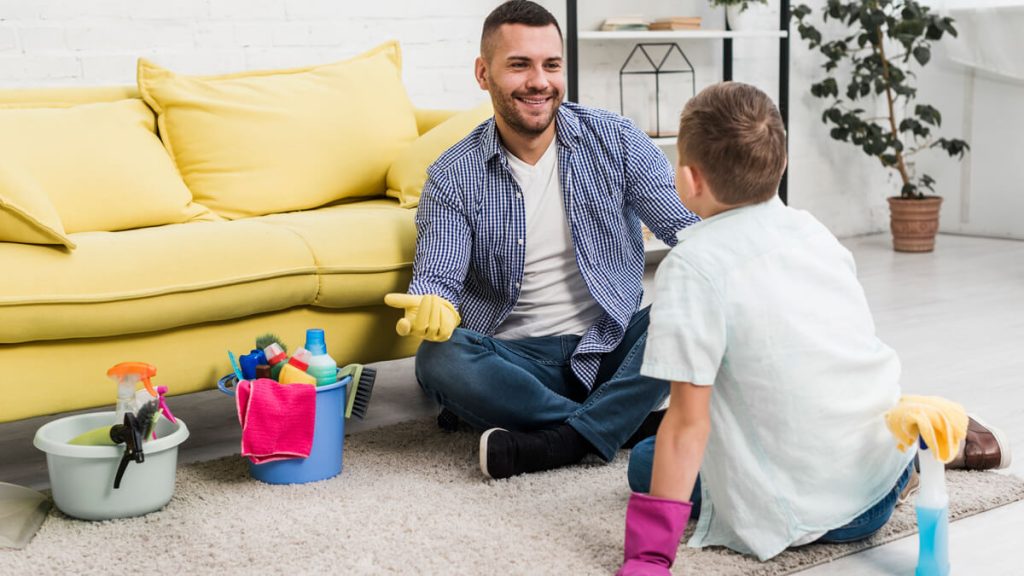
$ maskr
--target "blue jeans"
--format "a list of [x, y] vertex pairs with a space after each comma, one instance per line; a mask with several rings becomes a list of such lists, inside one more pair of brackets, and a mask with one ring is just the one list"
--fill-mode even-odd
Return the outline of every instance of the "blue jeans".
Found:
[[[868, 537], [880, 529], [891, 517], [900, 494], [908, 483], [914, 466], [913, 461], [904, 471], [898, 479], [895, 486], [876, 504], [844, 526], [829, 531], [816, 541], [826, 543], [841, 543], [857, 541]], [[655, 438], [653, 436], [638, 443], [631, 452], [628, 468], [627, 477], [631, 491], [649, 493], [654, 454]], [[699, 515], [700, 499], [700, 481], [698, 477], [692, 496], [693, 508], [692, 517]]]
[[534, 431], [567, 423], [582, 435], [605, 461], [609, 461], [643, 421], [668, 396], [669, 386], [666, 381], [639, 375], [646, 341], [649, 309], [645, 308], [633, 314], [621, 344], [602, 357], [594, 387], [589, 391], [571, 371], [570, 358], [581, 336], [568, 335], [509, 340], [500, 340], [468, 329], [458, 328], [447, 342], [423, 342], [416, 355], [415, 372], [420, 386], [438, 402], [470, 425], [481, 430], [498, 427], [516, 431]]

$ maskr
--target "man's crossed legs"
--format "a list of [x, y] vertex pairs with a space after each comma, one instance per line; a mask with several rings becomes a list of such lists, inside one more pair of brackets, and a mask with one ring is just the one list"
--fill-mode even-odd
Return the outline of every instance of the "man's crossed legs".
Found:
[[651, 414], [669, 394], [668, 382], [639, 375], [646, 340], [649, 308], [635, 313], [619, 346], [603, 356], [593, 390], [587, 390], [570, 369], [570, 358], [581, 337], [572, 335], [543, 337], [518, 340], [501, 340], [459, 327], [447, 342], [423, 342], [416, 356], [416, 375], [420, 385], [445, 409], [478, 430], [485, 431], [481, 437], [480, 469], [489, 477], [499, 478], [574, 464], [591, 452], [610, 462], [617, 450], [655, 433], [660, 414]]

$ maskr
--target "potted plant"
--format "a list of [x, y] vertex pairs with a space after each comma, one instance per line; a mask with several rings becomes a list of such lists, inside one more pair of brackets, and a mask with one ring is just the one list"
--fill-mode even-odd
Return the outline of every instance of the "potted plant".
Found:
[[[846, 26], [848, 33], [841, 38], [825, 41], [822, 34], [810, 21], [811, 9], [804, 4], [793, 9], [792, 16], [797, 21], [800, 36], [827, 58], [825, 79], [811, 85], [811, 95], [830, 101], [822, 116], [823, 123], [831, 126], [830, 135], [833, 139], [851, 143], [878, 160], [883, 167], [898, 174], [901, 184], [899, 197], [888, 198], [895, 250], [913, 252], [933, 251], [941, 198], [925, 191], [934, 192], [935, 180], [926, 174], [916, 175], [908, 160], [913, 154], [929, 148], [941, 148], [951, 157], [962, 159], [969, 146], [964, 140], [935, 137], [932, 132], [941, 126], [941, 114], [935, 107], [917, 101], [914, 68], [926, 65], [931, 59], [931, 44], [947, 34], [957, 35], [952, 18], [939, 16], [915, 0], [829, 0], [821, 9], [822, 22], [833, 20]], [[877, 107], [864, 102], [876, 104], [881, 97], [885, 110], [879, 115], [873, 114]]]
[[[770, 15], [768, 4], [769, 0], [709, 0], [710, 5], [714, 7], [725, 7], [726, 20], [730, 28], [734, 30], [745, 30], [756, 29], [760, 24], [762, 20], [766, 20]], [[777, 5], [779, 0], [773, 0], [773, 4]], [[779, 19], [776, 11], [775, 20]]]

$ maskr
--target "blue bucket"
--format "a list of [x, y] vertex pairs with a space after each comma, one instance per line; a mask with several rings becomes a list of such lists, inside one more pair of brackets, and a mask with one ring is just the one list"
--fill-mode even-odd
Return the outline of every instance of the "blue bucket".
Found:
[[[308, 457], [274, 461], [260, 464], [250, 463], [250, 473], [253, 478], [271, 484], [292, 484], [312, 482], [331, 478], [341, 473], [343, 466], [344, 416], [347, 396], [346, 392], [351, 376], [346, 376], [334, 384], [316, 387], [316, 416], [312, 448]], [[234, 398], [234, 387], [237, 382], [235, 375], [231, 374], [220, 379], [217, 385], [222, 392]]]

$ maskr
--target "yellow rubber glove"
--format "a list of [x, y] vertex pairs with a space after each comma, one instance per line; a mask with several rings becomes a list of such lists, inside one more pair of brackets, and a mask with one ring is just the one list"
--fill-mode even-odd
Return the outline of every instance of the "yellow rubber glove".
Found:
[[898, 448], [902, 451], [914, 446], [920, 436], [938, 459], [944, 463], [948, 463], [955, 457], [966, 434], [968, 423], [968, 416], [961, 405], [941, 397], [905, 395], [901, 397], [896, 407], [886, 412], [885, 417], [887, 426], [898, 442]]
[[386, 305], [405, 310], [405, 316], [399, 320], [396, 326], [396, 332], [401, 336], [414, 335], [430, 341], [439, 342], [447, 341], [461, 321], [461, 317], [450, 302], [439, 296], [431, 294], [423, 295], [417, 295], [401, 293], [390, 293], [385, 296], [384, 301]]

